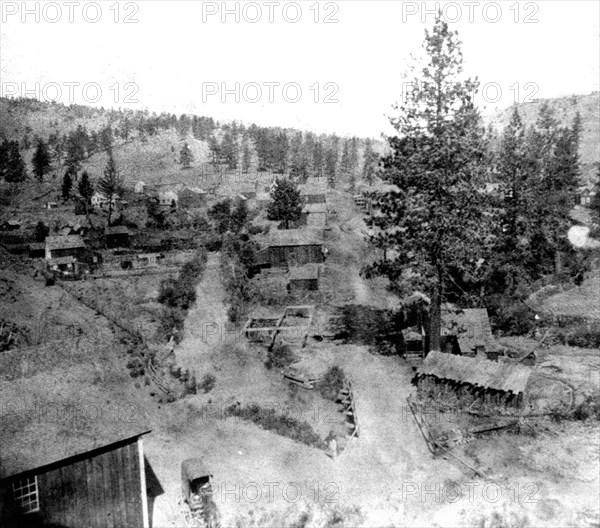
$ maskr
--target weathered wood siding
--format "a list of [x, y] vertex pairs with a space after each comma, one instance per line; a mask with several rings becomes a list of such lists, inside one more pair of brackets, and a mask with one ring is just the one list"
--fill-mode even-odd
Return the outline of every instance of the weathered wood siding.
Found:
[[272, 266], [277, 267], [284, 267], [287, 265], [302, 265], [312, 263], [323, 263], [322, 245], [318, 244], [313, 245], [293, 246], [271, 246], [269, 249], [269, 260]]
[[79, 528], [83, 527], [98, 528], [143, 527], [143, 515], [138, 445], [135, 441], [109, 450], [97, 452], [93, 457], [79, 457], [71, 463], [52, 468], [37, 474], [40, 511], [24, 515], [19, 526], [39, 525], [58, 526], [62, 528]]

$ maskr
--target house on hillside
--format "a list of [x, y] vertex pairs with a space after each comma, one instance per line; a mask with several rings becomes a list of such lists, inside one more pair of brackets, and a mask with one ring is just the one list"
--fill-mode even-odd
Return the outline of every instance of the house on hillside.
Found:
[[45, 203], [45, 207], [48, 211], [49, 210], [57, 209], [59, 206], [58, 202], [52, 201], [48, 201]]
[[206, 203], [207, 192], [201, 188], [197, 187], [188, 187], [186, 186], [178, 192], [178, 205], [183, 208], [186, 209], [196, 208], [200, 207]]
[[45, 256], [46, 260], [55, 259], [63, 257], [72, 257], [76, 259], [80, 259], [85, 256], [86, 244], [80, 235], [69, 235], [67, 236], [47, 236], [45, 242]]
[[596, 194], [596, 190], [594, 188], [586, 187], [580, 187], [577, 192], [577, 203], [582, 206], [586, 207], [590, 206], [592, 201]]
[[108, 248], [112, 248], [127, 247], [130, 245], [130, 233], [129, 229], [125, 226], [112, 226], [105, 228], [105, 243]]
[[145, 182], [141, 181], [138, 181], [134, 186], [134, 190], [135, 194], [144, 194], [146, 186]]
[[171, 190], [164, 190], [158, 192], [158, 202], [161, 207], [169, 207], [176, 208], [178, 204], [179, 199], [178, 195], [175, 191]]
[[453, 354], [472, 357], [478, 355], [495, 360], [500, 353], [500, 347], [493, 337], [487, 311], [485, 308], [471, 309], [443, 310], [442, 315], [442, 351]]
[[[136, 416], [118, 413], [116, 405], [122, 405], [111, 392], [115, 389], [91, 382], [94, 374], [86, 365], [85, 357], [65, 354], [64, 364], [55, 351], [37, 349], [30, 352], [19, 350], [3, 352], [0, 356], [0, 390], [3, 402], [2, 425], [0, 432], [0, 526], [7, 528], [58, 527], [62, 528], [149, 527], [149, 514], [155, 493], [149, 484], [155, 476], [144, 456], [143, 437], [151, 431]], [[67, 390], [63, 392], [48, 384], [48, 373], [54, 368], [71, 380]]]
[[29, 258], [45, 258], [45, 254], [46, 246], [45, 242], [37, 242], [29, 244]]
[[323, 241], [322, 233], [316, 230], [300, 229], [291, 229], [289, 230], [275, 230], [271, 231], [264, 242], [265, 248], [258, 253], [257, 258], [257, 265], [260, 267], [278, 267], [301, 266], [307, 264], [321, 264], [324, 260], [326, 254]]

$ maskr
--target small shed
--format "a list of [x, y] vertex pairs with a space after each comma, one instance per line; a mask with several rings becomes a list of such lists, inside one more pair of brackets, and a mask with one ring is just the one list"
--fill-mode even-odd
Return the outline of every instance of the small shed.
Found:
[[47, 201], [45, 205], [47, 210], [57, 209], [59, 205], [57, 202], [53, 201]]
[[474, 356], [480, 353], [484, 353], [491, 359], [496, 359], [500, 351], [500, 347], [493, 337], [489, 320], [487, 309], [483, 308], [470, 309], [445, 310], [442, 314], [442, 339], [445, 352], [467, 356]]
[[72, 257], [76, 259], [82, 258], [84, 256], [86, 246], [84, 241], [80, 235], [69, 235], [67, 236], [48, 236], [45, 241], [45, 256], [46, 260], [54, 259], [62, 257]]
[[293, 229], [289, 230], [274, 230], [270, 232], [265, 242], [266, 250], [259, 252], [259, 260], [258, 265], [265, 265], [273, 267], [279, 267], [300, 266], [311, 263], [318, 264], [324, 262], [324, 248], [322, 232], [305, 229]]
[[146, 184], [142, 181], [138, 181], [135, 185], [134, 188], [134, 192], [137, 194], [143, 194], [145, 191]]
[[135, 266], [136, 268], [153, 267], [158, 266], [161, 261], [164, 260], [164, 255], [161, 253], [146, 253], [142, 254], [137, 254], [137, 261]]
[[105, 242], [107, 247], [110, 248], [128, 247], [130, 244], [130, 233], [129, 229], [125, 226], [112, 226], [105, 228]]
[[292, 267], [289, 269], [287, 290], [291, 293], [302, 291], [318, 291], [319, 287], [319, 280], [320, 270], [318, 264], [305, 264], [307, 265], [296, 267]]
[[45, 252], [46, 246], [45, 242], [38, 242], [29, 244], [29, 258], [45, 258]]
[[2, 231], [12, 231], [19, 230], [21, 227], [21, 222], [17, 220], [8, 220], [4, 222], [3, 222], [0, 227]]
[[158, 192], [158, 201], [160, 206], [167, 207], [177, 207], [179, 198], [176, 192], [172, 190], [167, 190]]

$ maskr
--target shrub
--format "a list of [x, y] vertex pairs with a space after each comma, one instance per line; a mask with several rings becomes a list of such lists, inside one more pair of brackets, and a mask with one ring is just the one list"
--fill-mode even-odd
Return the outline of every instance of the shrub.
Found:
[[501, 306], [497, 311], [493, 321], [495, 329], [502, 331], [505, 335], [526, 335], [535, 329], [536, 323], [534, 311], [525, 304], [520, 302], [513, 303]]
[[199, 387], [205, 394], [210, 392], [214, 387], [216, 383], [216, 377], [212, 374], [208, 373], [202, 378], [202, 382], [200, 383]]
[[296, 357], [288, 345], [276, 343], [275, 345], [268, 350], [267, 357], [265, 364], [268, 369], [275, 368], [284, 368], [290, 365], [296, 361]]
[[226, 409], [226, 416], [235, 416], [254, 423], [263, 429], [267, 430], [311, 447], [315, 447], [321, 449], [326, 449], [326, 444], [312, 428], [309, 424], [291, 417], [282, 415], [276, 415], [272, 409], [262, 408], [256, 404], [252, 404], [244, 407], [234, 404]]
[[600, 348], [600, 327], [596, 325], [588, 327], [587, 325], [579, 325], [567, 332], [560, 332], [557, 337], [558, 341], [562, 344], [575, 347], [588, 348]]
[[330, 400], [335, 401], [340, 390], [343, 388], [345, 376], [343, 370], [337, 366], [330, 367], [325, 375], [323, 380], [315, 386], [323, 398]]

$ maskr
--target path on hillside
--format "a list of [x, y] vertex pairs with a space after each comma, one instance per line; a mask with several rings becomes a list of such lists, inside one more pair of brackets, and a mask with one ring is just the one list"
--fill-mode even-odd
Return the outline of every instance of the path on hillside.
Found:
[[184, 327], [184, 337], [182, 341], [175, 349], [177, 365], [199, 374], [204, 370], [204, 366], [213, 351], [221, 345], [226, 334], [227, 311], [225, 301], [225, 292], [221, 280], [219, 253], [209, 253], [206, 268], [202, 279], [196, 289], [196, 301], [194, 306], [187, 315]]

